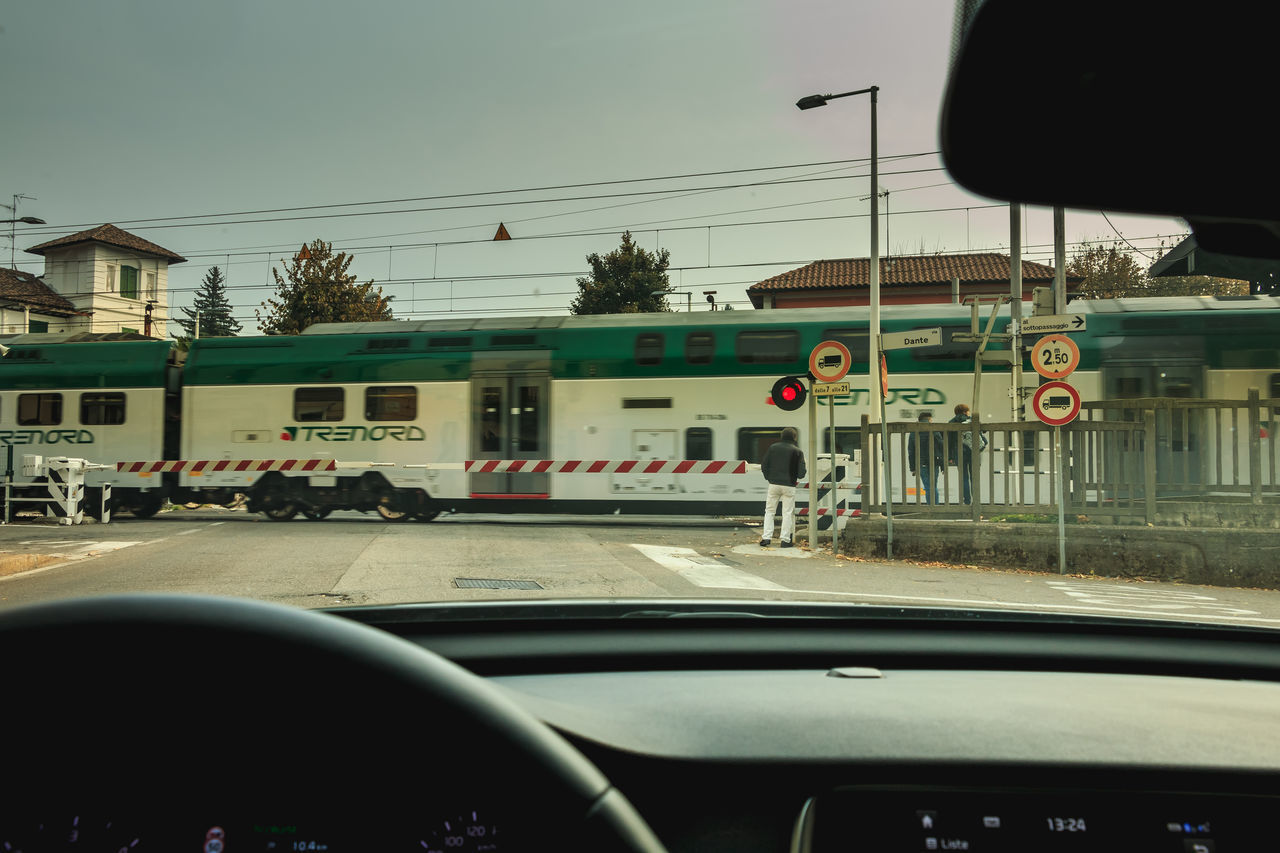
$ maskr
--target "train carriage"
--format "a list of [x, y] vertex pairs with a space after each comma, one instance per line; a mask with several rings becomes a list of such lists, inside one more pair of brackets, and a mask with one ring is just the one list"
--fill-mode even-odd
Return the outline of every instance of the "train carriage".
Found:
[[[164, 342], [57, 344], [15, 338], [10, 359], [0, 360], [0, 429], [31, 428], [32, 393], [60, 394], [65, 412], [110, 407], [111, 393], [128, 395], [125, 424], [39, 424], [90, 431], [76, 451], [92, 461], [183, 460], [160, 475], [121, 473], [113, 482], [123, 501], [146, 513], [156, 498], [225, 502], [247, 493], [251, 508], [275, 518], [320, 517], [337, 508], [376, 511], [387, 519], [432, 518], [441, 511], [493, 511], [758, 513], [764, 482], [733, 464], [713, 473], [648, 462], [756, 462], [784, 425], [808, 430], [806, 411], [783, 412], [770, 404], [770, 387], [781, 376], [806, 374], [808, 354], [821, 340], [838, 339], [853, 353], [850, 395], [820, 401], [819, 426], [827, 425], [827, 404], [835, 405], [837, 453], [856, 450], [861, 416], [869, 413], [866, 310], [848, 309], [466, 319], [313, 326], [300, 336], [218, 338], [195, 341], [183, 365]], [[1071, 303], [1072, 312], [1088, 315], [1086, 330], [1077, 336], [1082, 363], [1070, 380], [1086, 401], [1143, 397], [1243, 398], [1250, 387], [1274, 397], [1280, 384], [1280, 301], [1270, 297], [1095, 300]], [[941, 345], [888, 352], [887, 419], [913, 422], [922, 410], [945, 422], [957, 402], [969, 402], [985, 422], [1012, 421], [1008, 371], [988, 368], [977, 403], [972, 402], [974, 344], [954, 337], [969, 330], [969, 310], [961, 305], [886, 307], [881, 326], [887, 332], [942, 327]], [[1212, 455], [1230, 452], [1190, 421], [1164, 424], [1162, 441]], [[895, 482], [895, 499], [902, 500], [912, 484]], [[831, 451], [825, 427], [818, 440], [820, 454]], [[1018, 464], [1012, 452], [995, 465]]]

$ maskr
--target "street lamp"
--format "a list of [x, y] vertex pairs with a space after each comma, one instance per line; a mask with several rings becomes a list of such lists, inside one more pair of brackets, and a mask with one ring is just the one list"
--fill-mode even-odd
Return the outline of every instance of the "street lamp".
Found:
[[801, 98], [796, 104], [799, 109], [806, 110], [827, 105], [830, 100], [862, 94], [870, 94], [871, 170], [871, 220], [869, 274], [870, 301], [869, 334], [869, 361], [868, 370], [869, 388], [874, 406], [876, 419], [883, 421], [883, 396], [877, 388], [880, 357], [880, 282], [878, 210], [879, 206], [878, 186], [878, 146], [877, 119], [878, 85], [867, 88], [836, 94], [812, 95]]
[[[19, 223], [35, 225], [40, 225], [47, 224], [44, 220], [31, 216], [24, 216], [19, 218], [0, 220], [0, 224], [11, 224], [11, 267], [15, 265], [16, 235], [15, 224]], [[13, 207], [16, 208], [17, 199], [19, 198], [15, 197], [15, 203]], [[6, 205], [3, 207], [11, 207]]]
[[[866, 94], [870, 95], [871, 228], [870, 237], [869, 284], [870, 295], [868, 384], [876, 420], [880, 420], [883, 446], [882, 452], [887, 452], [888, 438], [884, 415], [884, 398], [880, 388], [880, 292], [878, 162], [877, 106], [879, 86], [872, 86], [867, 88], [835, 94], [805, 96], [795, 103], [799, 109], [806, 110], [827, 105], [830, 100], [851, 96]], [[887, 458], [883, 465], [886, 515], [888, 527], [887, 554], [892, 556], [892, 517], [890, 484]]]

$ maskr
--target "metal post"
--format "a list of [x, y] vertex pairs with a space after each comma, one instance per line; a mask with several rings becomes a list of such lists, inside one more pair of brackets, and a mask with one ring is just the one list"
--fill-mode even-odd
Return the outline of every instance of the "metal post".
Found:
[[[1020, 322], [1023, 297], [1022, 262], [1021, 204], [1010, 204], [1010, 272], [1011, 328], [1012, 338], [1010, 344], [1013, 355], [1011, 377], [1011, 392], [1012, 420], [1016, 423], [1022, 421], [1022, 363]], [[1017, 503], [1024, 504], [1024, 472], [1021, 448], [1021, 432], [1015, 430], [1013, 437], [1013, 457], [1009, 460], [1008, 467], [1013, 467], [1013, 462], [1017, 463], [1017, 476], [1014, 482], [1014, 493]]]
[[1055, 267], [1054, 282], [1054, 314], [1065, 314], [1067, 301], [1065, 274], [1065, 224], [1064, 209], [1056, 206], [1053, 210], [1054, 244]]
[[818, 511], [817, 478], [817, 437], [816, 395], [812, 393], [812, 384], [811, 382], [808, 403], [808, 410], [809, 419], [808, 440], [809, 452], [808, 456], [809, 478], [809, 547], [811, 551], [816, 551], [817, 545], [817, 519]]
[[[834, 397], [828, 399], [829, 425], [830, 468], [832, 527], [832, 539], [833, 555], [839, 555], [839, 540], [838, 489], [836, 475], [836, 441], [834, 412], [835, 408]], [[817, 508], [811, 511], [812, 518]]]
[[1066, 455], [1063, 451], [1061, 439], [1061, 429], [1058, 425], [1053, 430], [1054, 449], [1059, 459], [1059, 475], [1057, 479], [1058, 529], [1058, 552], [1059, 574], [1066, 574], [1065, 521], [1065, 487]]
[[1143, 461], [1144, 467], [1144, 491], [1146, 523], [1154, 526], [1156, 520], [1157, 508], [1156, 504], [1157, 494], [1157, 432], [1156, 415], [1154, 411], [1148, 409], [1143, 412], [1143, 419], [1145, 428]]
[[1258, 388], [1250, 388], [1247, 395], [1249, 442], [1249, 458], [1248, 462], [1249, 470], [1251, 501], [1254, 505], [1260, 505], [1262, 501], [1262, 486], [1261, 441], [1260, 437], [1261, 425], [1259, 410], [1260, 406], [1260, 393]]
[[4, 493], [4, 524], [9, 524], [12, 519], [12, 511], [11, 507], [12, 499], [12, 481], [14, 476], [13, 461], [14, 452], [12, 445], [6, 445], [6, 465], [4, 475], [5, 480]]

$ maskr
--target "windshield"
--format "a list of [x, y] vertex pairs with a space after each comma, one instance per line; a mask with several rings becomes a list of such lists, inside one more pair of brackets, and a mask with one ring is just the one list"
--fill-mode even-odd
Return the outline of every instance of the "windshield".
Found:
[[174, 5], [143, 0], [126, 4], [20, 3], [0, 20], [6, 128], [0, 179], [8, 254], [0, 264], [0, 463], [5, 463], [5, 526], [0, 529], [0, 600], [7, 604], [144, 589], [243, 596], [310, 606], [569, 598], [797, 601], [1174, 620], [1268, 627], [1280, 624], [1274, 549], [1280, 303], [1269, 294], [1270, 268], [1205, 264], [1183, 219], [1015, 205], [970, 194], [952, 180], [940, 157], [939, 118], [953, 47], [953, 14], [935, 2], [426, 3]]

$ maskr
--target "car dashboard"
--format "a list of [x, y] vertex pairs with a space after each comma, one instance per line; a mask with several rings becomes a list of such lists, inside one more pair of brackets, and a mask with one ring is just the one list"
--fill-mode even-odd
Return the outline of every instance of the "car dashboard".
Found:
[[703, 851], [1164, 850], [1197, 853], [1250, 848], [1269, 836], [1280, 768], [1280, 652], [1264, 632], [1163, 622], [774, 602], [616, 601], [466, 603], [344, 608], [323, 612], [194, 597], [147, 596], [0, 613], [0, 649], [7, 655], [12, 716], [0, 842], [5, 851], [63, 849], [238, 851], [637, 850]]
[[1107, 619], [1063, 619], [1003, 613], [742, 603], [739, 609], [718, 601], [567, 605], [549, 621], [543, 605], [492, 605], [338, 611], [400, 635], [481, 674], [534, 716], [564, 736], [613, 781], [671, 851], [990, 850], [1233, 850], [1268, 835], [1279, 767], [1280, 655], [1268, 634], [1247, 630]]

